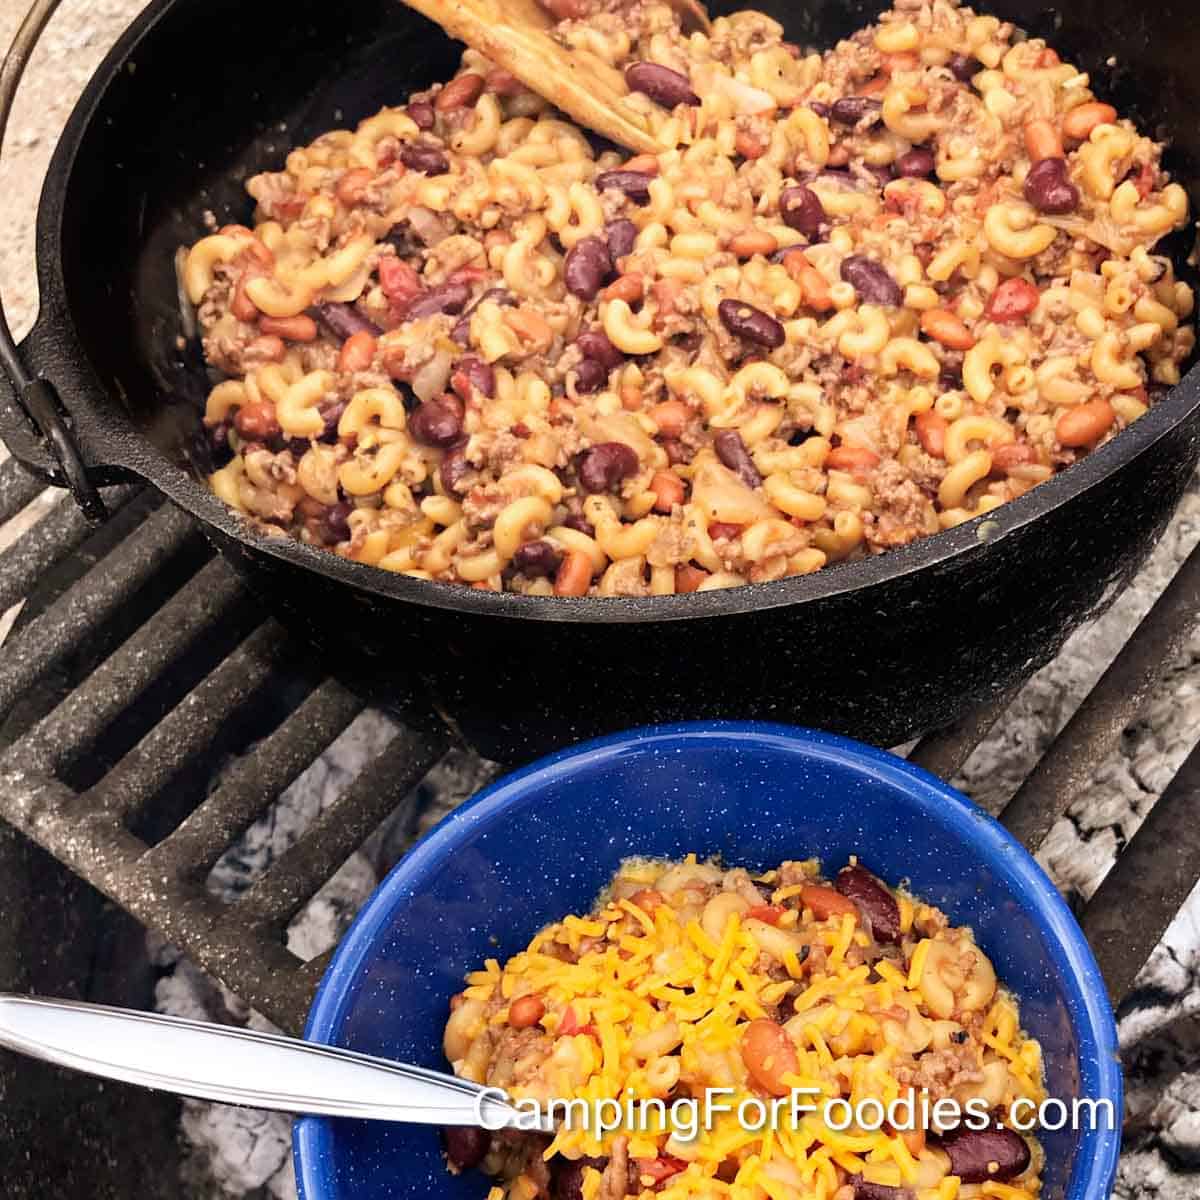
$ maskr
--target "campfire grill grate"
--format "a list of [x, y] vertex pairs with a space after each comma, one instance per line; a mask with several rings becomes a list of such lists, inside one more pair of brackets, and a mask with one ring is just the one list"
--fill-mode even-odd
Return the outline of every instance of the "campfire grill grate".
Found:
[[[363, 703], [334, 679], [318, 675], [284, 631], [254, 604], [184, 516], [146, 492], [118, 487], [104, 496], [113, 517], [97, 531], [65, 496], [0, 555], [0, 613], [37, 591], [42, 610], [19, 623], [0, 650], [0, 815], [129, 912], [180, 949], [284, 1030], [299, 1031], [327, 956], [303, 963], [286, 946], [288, 923], [447, 752], [450, 736], [402, 727], [290, 848], [231, 902], [220, 902], [205, 886], [213, 865], [362, 711]], [[1200, 615], [1200, 555], [1191, 554], [1085, 700], [1001, 812], [1000, 820], [1034, 851], [1150, 696]], [[1194, 748], [1080, 916], [1116, 1002], [1200, 876], [1200, 827], [1189, 810], [1200, 787], [1200, 748]], [[951, 778], [1012, 702], [1015, 690], [917, 743], [907, 757], [943, 778]], [[37, 499], [43, 486], [11, 459], [0, 465], [0, 527]], [[226, 764], [211, 792], [197, 792], [215, 757]]]

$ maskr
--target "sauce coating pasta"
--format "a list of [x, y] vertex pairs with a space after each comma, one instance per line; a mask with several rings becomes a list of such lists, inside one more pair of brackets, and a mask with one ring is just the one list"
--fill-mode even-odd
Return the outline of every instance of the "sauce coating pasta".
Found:
[[509, 75], [469, 49], [454, 80], [288, 154], [284, 169], [250, 179], [256, 225], [218, 227], [180, 255], [181, 282], [198, 315], [207, 360], [227, 377], [209, 395], [204, 421], [217, 466], [208, 477], [215, 494], [260, 527], [377, 567], [432, 581], [539, 595], [657, 596], [768, 581], [898, 547], [997, 508], [1068, 466], [1143, 415], [1193, 351], [1192, 292], [1154, 245], [1187, 221], [1186, 195], [1160, 166], [1161, 147], [1091, 92], [1088, 78], [1042, 42], [950, 0], [906, 0], [824, 55], [787, 43], [777, 22], [750, 10], [714, 20], [711, 34], [683, 34], [665, 3], [577, 2], [557, 6], [556, 38], [621, 70], [665, 150], [632, 158], [591, 139]]

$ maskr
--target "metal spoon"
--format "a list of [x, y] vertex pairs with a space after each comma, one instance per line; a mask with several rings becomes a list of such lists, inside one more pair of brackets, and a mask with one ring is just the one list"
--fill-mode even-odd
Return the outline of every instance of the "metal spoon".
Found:
[[94, 1075], [190, 1097], [273, 1111], [453, 1126], [457, 1125], [554, 1130], [549, 1118], [543, 1115], [535, 1126], [532, 1116], [497, 1098], [497, 1090], [439, 1072], [282, 1036], [161, 1015], [83, 1003], [0, 994], [0, 1045], [32, 1057]]

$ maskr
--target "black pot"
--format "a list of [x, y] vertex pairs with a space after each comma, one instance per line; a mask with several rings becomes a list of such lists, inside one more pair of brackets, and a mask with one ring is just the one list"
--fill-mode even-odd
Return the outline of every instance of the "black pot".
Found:
[[[300, 6], [281, 0], [157, 0], [135, 22], [90, 82], [57, 149], [41, 200], [37, 242], [43, 310], [21, 353], [28, 370], [53, 384], [25, 389], [25, 404], [54, 435], [57, 457], [7, 389], [0, 398], [0, 432], [19, 458], [85, 497], [93, 486], [140, 475], [200, 521], [219, 548], [269, 606], [328, 650], [333, 666], [379, 699], [420, 709], [430, 698], [483, 752], [512, 761], [587, 735], [647, 721], [721, 716], [789, 719], [889, 745], [950, 720], [1034, 671], [1131, 576], [1171, 515], [1199, 453], [1200, 379], [1195, 371], [1136, 425], [1081, 463], [993, 514], [887, 555], [769, 584], [668, 598], [565, 600], [483, 592], [397, 576], [247, 529], [197, 481], [187, 462], [208, 380], [195, 347], [176, 348], [180, 320], [172, 258], [177, 247], [195, 240], [207, 209], [222, 223], [250, 216], [242, 181], [326, 129], [349, 124], [452, 71], [458, 51], [444, 35], [395, 0]], [[1052, 13], [1031, 0], [1000, 0], [995, 8], [1091, 72], [1095, 89], [1147, 129], [1174, 142], [1167, 163], [1198, 202], [1200, 174], [1200, 29], [1186, 0], [1165, 0], [1150, 23], [1141, 8], [1114, 0], [1089, 0]], [[816, 2], [797, 10], [776, 0], [764, 4], [798, 41], [825, 46], [871, 19], [881, 5]]]

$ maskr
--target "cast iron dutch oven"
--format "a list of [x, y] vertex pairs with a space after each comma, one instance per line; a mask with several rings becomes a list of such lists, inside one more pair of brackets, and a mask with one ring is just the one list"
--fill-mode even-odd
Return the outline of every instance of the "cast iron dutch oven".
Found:
[[[1195, 370], [1142, 420], [1086, 460], [993, 514], [887, 555], [787, 580], [720, 592], [664, 598], [562, 600], [490, 593], [397, 576], [247, 529], [207, 491], [188, 462], [208, 381], [196, 345], [183, 339], [172, 256], [202, 230], [205, 209], [224, 222], [248, 220], [247, 175], [280, 164], [288, 147], [395, 103], [453, 70], [459, 48], [396, 0], [154, 0], [121, 39], [88, 86], [58, 146], [42, 196], [37, 232], [42, 311], [18, 355], [4, 356], [11, 382], [0, 397], [0, 433], [19, 459], [94, 505], [96, 486], [140, 476], [194, 516], [248, 584], [279, 616], [317, 641], [351, 682], [400, 707], [432, 700], [483, 752], [513, 762], [576, 739], [648, 721], [729, 716], [799, 722], [886, 745], [938, 726], [1028, 675], [1128, 580], [1171, 515], [1199, 454], [1200, 377]], [[1173, 141], [1167, 164], [1200, 201], [1200, 32], [1190, 0], [1167, 0], [1151, 9], [1119, 0], [1075, 0], [1058, 13], [1035, 0], [995, 0], [994, 12], [1041, 36], [1091, 73], [1096, 90], [1150, 132]], [[757, 0], [800, 42], [826, 47], [873, 18], [882, 4], [828, 0]], [[42, 0], [17, 47], [25, 51], [57, 0]], [[19, 72], [9, 57], [6, 95]]]

